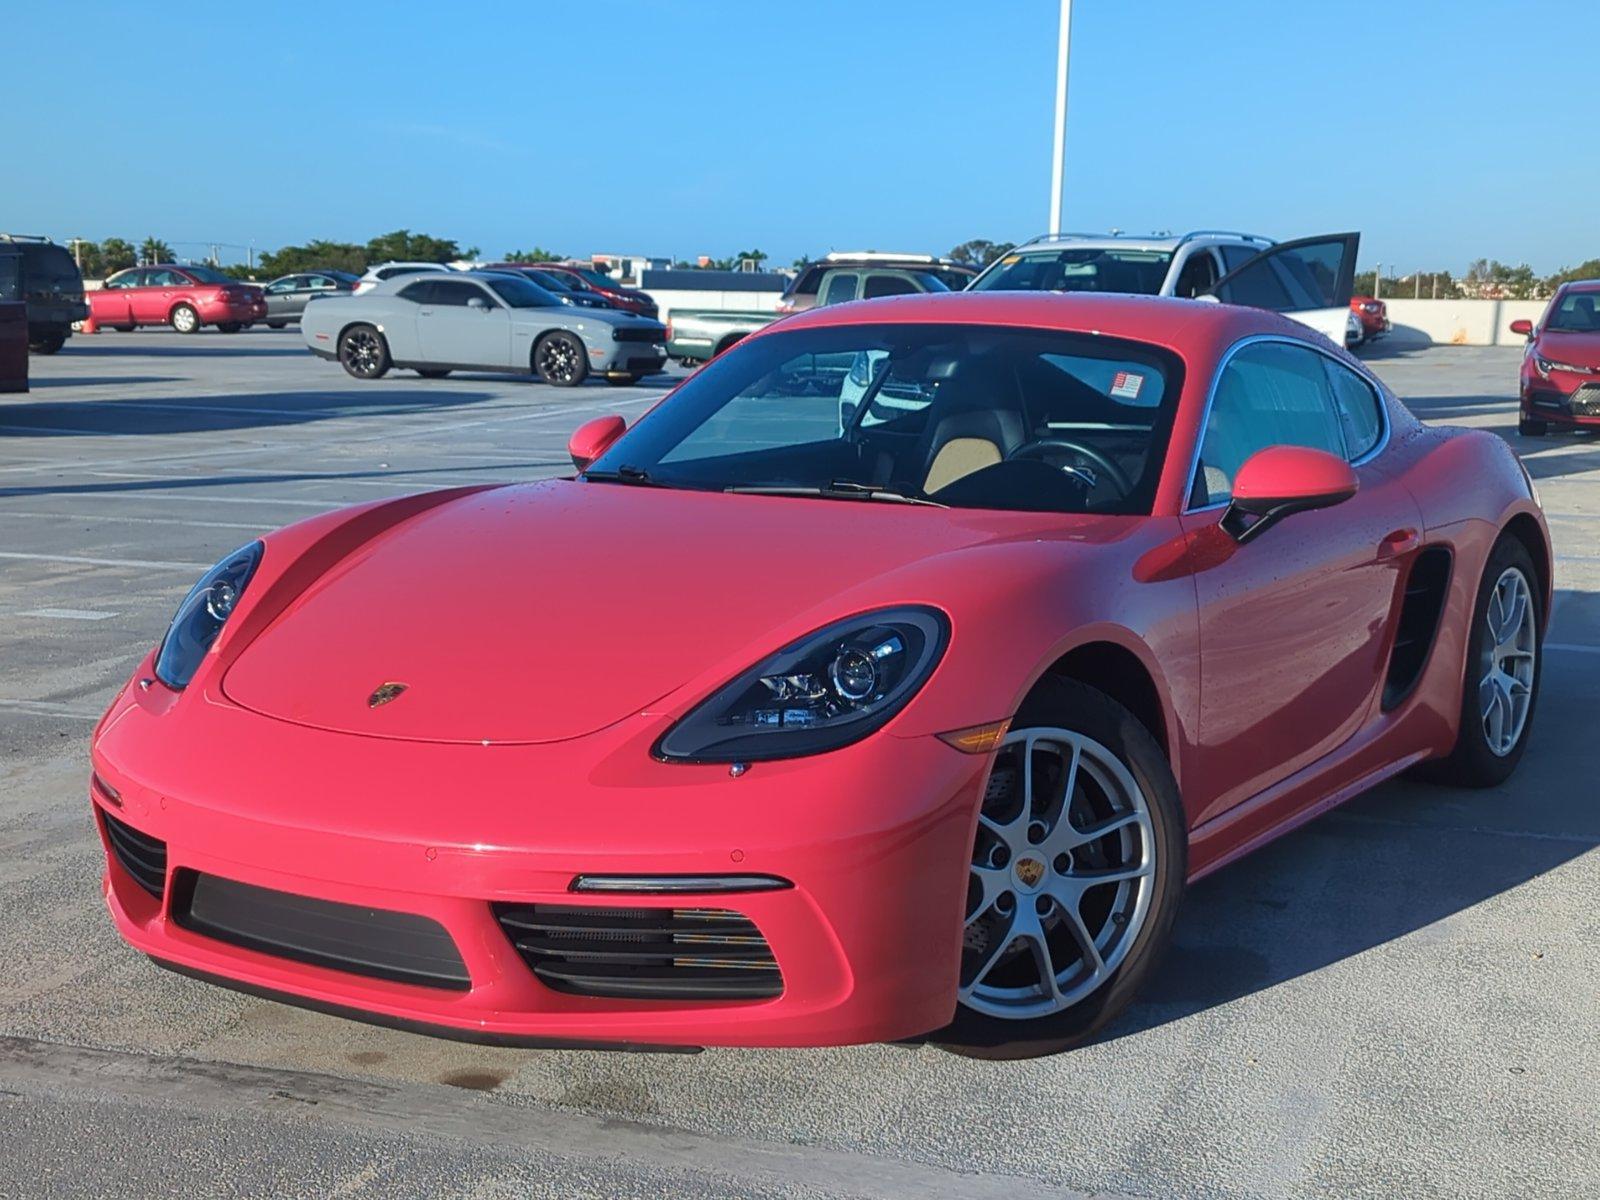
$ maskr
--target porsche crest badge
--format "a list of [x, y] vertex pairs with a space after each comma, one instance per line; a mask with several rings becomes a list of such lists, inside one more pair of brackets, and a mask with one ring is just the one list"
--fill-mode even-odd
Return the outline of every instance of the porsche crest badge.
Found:
[[397, 682], [385, 682], [375, 689], [369, 696], [367, 701], [369, 708], [376, 708], [387, 704], [396, 699], [407, 690], [408, 684]]

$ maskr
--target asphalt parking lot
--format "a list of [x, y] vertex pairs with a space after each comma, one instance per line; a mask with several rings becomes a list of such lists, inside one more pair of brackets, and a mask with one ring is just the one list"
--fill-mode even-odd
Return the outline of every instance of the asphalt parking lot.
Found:
[[129, 1194], [416, 1196], [881, 1196], [1484, 1197], [1600, 1195], [1600, 788], [1588, 753], [1600, 673], [1600, 440], [1515, 435], [1516, 349], [1374, 350], [1372, 365], [1424, 419], [1484, 426], [1512, 440], [1538, 482], [1556, 543], [1558, 597], [1536, 730], [1520, 774], [1482, 794], [1391, 783], [1195, 887], [1158, 983], [1098, 1044], [1052, 1060], [986, 1064], [910, 1046], [660, 1055], [487, 1049], [354, 1024], [209, 987], [156, 969], [115, 937], [98, 892], [102, 860], [85, 797], [89, 729], [199, 572], [259, 532], [340, 505], [433, 487], [560, 474], [569, 430], [601, 412], [641, 413], [671, 381], [565, 391], [491, 375], [424, 381], [405, 371], [365, 384], [304, 353], [296, 332], [182, 336], [165, 331], [75, 338], [59, 356], [33, 359], [33, 393], [0, 399], [0, 959], [0, 1196]]

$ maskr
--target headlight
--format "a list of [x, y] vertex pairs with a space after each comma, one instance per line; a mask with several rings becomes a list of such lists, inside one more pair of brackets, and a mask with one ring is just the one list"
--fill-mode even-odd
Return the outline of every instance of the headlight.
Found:
[[741, 762], [797, 757], [833, 750], [859, 740], [882, 726], [911, 699], [936, 666], [948, 638], [948, 623], [942, 614], [931, 608], [907, 607], [868, 612], [827, 626], [782, 649], [725, 685], [683, 718], [659, 742], [655, 752], [662, 759], [695, 762]]
[[1548, 379], [1552, 371], [1561, 371], [1575, 374], [1586, 375], [1595, 373], [1595, 369], [1590, 367], [1574, 365], [1547, 359], [1537, 354], [1532, 357], [1535, 367], [1541, 378]]
[[261, 559], [264, 549], [263, 542], [255, 541], [231, 553], [199, 580], [180, 605], [163, 640], [155, 666], [156, 676], [171, 689], [180, 690], [186, 687], [233, 612]]

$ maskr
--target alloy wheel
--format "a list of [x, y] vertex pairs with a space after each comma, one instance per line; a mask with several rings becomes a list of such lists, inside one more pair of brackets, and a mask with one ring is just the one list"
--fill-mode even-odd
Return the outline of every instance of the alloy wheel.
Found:
[[1105, 746], [1082, 734], [1064, 729], [1035, 728], [1012, 731], [999, 749], [980, 812], [969, 881], [959, 995], [962, 1004], [985, 1015], [1020, 1020], [1050, 1015], [1075, 1005], [1111, 978], [1136, 942], [1150, 908], [1155, 872], [1154, 832], [1147, 797], [1127, 767]]
[[1493, 754], [1504, 758], [1516, 747], [1526, 726], [1531, 706], [1537, 651], [1537, 615], [1530, 585], [1520, 568], [1512, 566], [1499, 575], [1485, 612], [1488, 636], [1485, 645], [1484, 668], [1479, 687], [1480, 711], [1486, 743]]
[[374, 373], [381, 362], [382, 348], [377, 336], [373, 331], [358, 328], [345, 336], [342, 350], [344, 363], [352, 373], [364, 376]]
[[560, 337], [550, 337], [541, 343], [538, 350], [538, 365], [540, 374], [551, 382], [570, 383], [576, 376], [578, 365], [577, 351], [568, 339]]

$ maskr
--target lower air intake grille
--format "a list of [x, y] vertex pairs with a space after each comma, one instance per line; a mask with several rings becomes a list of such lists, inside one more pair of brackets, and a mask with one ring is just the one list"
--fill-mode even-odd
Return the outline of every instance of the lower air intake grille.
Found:
[[171, 912], [179, 925], [197, 933], [256, 951], [346, 972], [424, 986], [456, 990], [468, 990], [471, 980], [457, 948], [443, 925], [428, 917], [301, 896], [189, 871], [177, 873]]
[[782, 993], [782, 979], [769, 945], [752, 922], [738, 913], [717, 909], [581, 907], [495, 904], [496, 919], [541, 982], [556, 990], [583, 995], [651, 999], [705, 999], [728, 1000], [770, 998]]
[[140, 887], [158, 900], [164, 895], [167, 860], [167, 848], [165, 842], [135, 830], [102, 809], [100, 814], [113, 855], [120, 866]]

